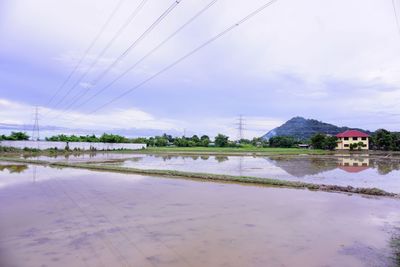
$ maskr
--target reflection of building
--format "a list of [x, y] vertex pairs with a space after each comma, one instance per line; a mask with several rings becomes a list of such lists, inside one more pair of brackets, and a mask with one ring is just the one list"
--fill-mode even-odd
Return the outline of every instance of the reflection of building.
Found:
[[354, 173], [363, 171], [369, 168], [370, 162], [369, 163], [369, 158], [363, 158], [359, 157], [361, 158], [341, 158], [338, 163], [340, 169], [345, 170], [343, 171]]
[[341, 149], [350, 150], [352, 144], [361, 144], [358, 146], [354, 147], [354, 149], [368, 150], [369, 148], [369, 135], [365, 133], [355, 130], [347, 130], [347, 131], [337, 134], [336, 136], [339, 140], [337, 144], [337, 149]]

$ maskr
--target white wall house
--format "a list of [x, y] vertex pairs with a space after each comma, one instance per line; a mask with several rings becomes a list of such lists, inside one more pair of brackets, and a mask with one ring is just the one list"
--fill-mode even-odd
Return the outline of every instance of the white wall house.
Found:
[[337, 134], [336, 137], [338, 138], [337, 149], [342, 150], [350, 150], [350, 146], [351, 144], [355, 144], [362, 143], [362, 146], [359, 148], [362, 150], [368, 150], [369, 148], [369, 135], [360, 131], [356, 130], [348, 130], [344, 132]]

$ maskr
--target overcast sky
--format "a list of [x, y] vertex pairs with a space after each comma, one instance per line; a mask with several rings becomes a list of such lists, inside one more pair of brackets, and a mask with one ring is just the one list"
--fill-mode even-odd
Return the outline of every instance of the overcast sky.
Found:
[[[98, 62], [61, 103], [60, 98], [77, 82], [142, 0], [125, 0], [75, 73], [53, 101], [49, 101], [74, 68], [119, 2], [108, 0], [0, 0], [0, 123], [15, 124], [32, 124], [34, 105], [40, 106], [40, 126], [51, 125], [69, 128], [111, 132], [126, 129], [132, 136], [161, 131], [175, 134], [192, 133], [215, 135], [218, 131], [236, 137], [235, 124], [240, 113], [245, 117], [245, 137], [259, 136], [294, 116], [304, 116], [339, 125], [369, 129], [385, 128], [400, 131], [400, 34], [391, 0], [279, 0], [253, 18], [124, 97], [90, 114], [94, 110], [120, 94], [133, 87], [244, 17], [268, 1], [219, 0], [183, 30], [116, 83], [84, 105], [63, 112], [74, 99], [84, 100], [102, 89], [108, 83], [135, 63], [208, 4], [212, 0], [182, 0], [171, 13], [101, 80], [96, 83], [95, 79], [175, 1], [148, 0], [138, 14], [100, 58]], [[400, 12], [400, 1], [396, 0], [396, 9]]]

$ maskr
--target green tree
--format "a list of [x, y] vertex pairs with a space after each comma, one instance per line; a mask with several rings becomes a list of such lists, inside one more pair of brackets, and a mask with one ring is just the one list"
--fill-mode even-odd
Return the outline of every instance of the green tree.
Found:
[[192, 141], [195, 145], [193, 146], [199, 146], [201, 145], [200, 138], [196, 135], [194, 135], [192, 136], [190, 141]]
[[215, 146], [220, 147], [227, 147], [229, 143], [229, 137], [225, 135], [221, 134], [218, 134], [215, 138]]
[[146, 140], [146, 145], [150, 147], [156, 146], [155, 145], [155, 138], [153, 137], [151, 137]]
[[371, 145], [374, 149], [381, 150], [389, 150], [393, 148], [393, 138], [392, 134], [388, 131], [384, 129], [379, 129], [372, 135], [371, 140]]
[[184, 137], [181, 138], [177, 137], [176, 139], [175, 137], [174, 144], [175, 146], [180, 147], [186, 147], [188, 146], [188, 142], [186, 138]]
[[[99, 141], [105, 143], [124, 143], [129, 141], [124, 137], [119, 135], [109, 134], [104, 133], [100, 138]], [[71, 137], [72, 139], [72, 136]]]
[[209, 136], [205, 135], [202, 135], [200, 139], [200, 145], [204, 147], [208, 147], [211, 141], [210, 140]]
[[29, 136], [24, 132], [11, 132], [11, 135], [8, 136], [4, 135], [1, 136], [1, 139], [4, 140], [18, 141], [25, 140], [29, 140]]
[[295, 146], [298, 142], [292, 137], [286, 136], [274, 136], [269, 139], [269, 146], [272, 147], [290, 148]]
[[311, 137], [311, 144], [314, 149], [324, 149], [325, 144], [325, 140], [326, 136], [325, 134], [318, 133]]
[[155, 139], [155, 146], [160, 147], [164, 147], [168, 145], [168, 139], [166, 137], [162, 136], [156, 136]]
[[323, 145], [323, 149], [332, 150], [334, 150], [337, 146], [337, 142], [338, 138], [335, 136], [325, 136], [324, 144]]

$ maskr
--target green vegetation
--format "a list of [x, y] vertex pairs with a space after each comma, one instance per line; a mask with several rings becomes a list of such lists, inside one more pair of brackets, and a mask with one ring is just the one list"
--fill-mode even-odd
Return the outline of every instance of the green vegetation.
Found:
[[8, 136], [4, 135], [0, 135], [0, 141], [5, 140], [16, 141], [29, 140], [30, 137], [24, 132], [11, 132], [11, 135]]
[[271, 147], [290, 148], [297, 146], [300, 142], [295, 140], [293, 137], [287, 136], [274, 136], [269, 139], [269, 146]]
[[131, 140], [125, 137], [118, 135], [104, 133], [104, 134], [99, 137], [92, 135], [81, 136], [71, 135], [69, 136], [62, 134], [54, 136], [48, 137], [44, 140], [48, 141], [52, 141], [71, 142], [93, 142], [114, 143], [129, 143], [132, 141]]
[[240, 142], [238, 143], [229, 140], [229, 137], [222, 134], [218, 134], [215, 138], [213, 143], [208, 135], [202, 135], [199, 139], [198, 135], [194, 135], [191, 137], [184, 137], [186, 136], [178, 137], [172, 137], [171, 135], [163, 134], [162, 136], [158, 136], [146, 138], [136, 138], [131, 140], [132, 142], [139, 143], [146, 143], [148, 147], [164, 147], [168, 146], [181, 147], [207, 147], [211, 146], [222, 147], [239, 147], [241, 146]]
[[398, 132], [391, 132], [384, 129], [379, 129], [372, 134], [370, 138], [370, 148], [375, 150], [396, 151], [400, 151], [400, 133]]
[[215, 138], [215, 146], [218, 147], [228, 147], [229, 145], [229, 137], [225, 135], [221, 134], [218, 134]]
[[[149, 147], [171, 147], [190, 148], [201, 147], [206, 148], [210, 147], [225, 148], [237, 148], [247, 150], [256, 150], [260, 148], [294, 148], [301, 143], [311, 144], [312, 148], [323, 150], [334, 150], [336, 147], [337, 137], [318, 133], [313, 135], [310, 140], [294, 138], [293, 136], [272, 136], [267, 140], [261, 137], [250, 140], [246, 139], [242, 139], [238, 141], [231, 141], [228, 136], [219, 133], [213, 140], [207, 135], [187, 137], [176, 137], [166, 134], [160, 136], [150, 137], [129, 138], [118, 135], [105, 133], [100, 136], [92, 135], [81, 136], [60, 134], [55, 136], [47, 137], [45, 141], [80, 142], [93, 142], [116, 143], [144, 143]], [[396, 151], [400, 151], [400, 132], [390, 132], [384, 129], [380, 129], [372, 134], [370, 140], [370, 149], [375, 150]], [[9, 136], [5, 135], [0, 135], [0, 140], [28, 140], [29, 136], [23, 132], [12, 132]], [[362, 142], [351, 144], [350, 150], [357, 150], [361, 148]], [[309, 119], [308, 123], [314, 124], [318, 121], [310, 120]], [[4, 151], [3, 147], [0, 152]]]
[[258, 185], [280, 187], [303, 189], [317, 190], [331, 192], [341, 192], [394, 197], [398, 198], [399, 195], [391, 193], [375, 188], [356, 188], [349, 186], [326, 185], [282, 180], [266, 178], [262, 178], [247, 176], [239, 176], [204, 173], [187, 172], [171, 170], [151, 170], [130, 168], [105, 165], [97, 165], [84, 163], [50, 162], [35, 160], [28, 160], [17, 158], [10, 158], [0, 157], [0, 161], [36, 164], [45, 165], [52, 167], [64, 167], [85, 169], [90, 170], [137, 174], [175, 178], [194, 179], [221, 182], [233, 182]]
[[356, 150], [361, 150], [364, 145], [364, 144], [363, 142], [360, 142], [356, 143], [351, 143], [349, 146], [349, 147], [351, 151]]
[[324, 134], [318, 133], [311, 137], [311, 145], [314, 149], [318, 149], [333, 150], [336, 148], [337, 144], [337, 140], [338, 140], [336, 136], [329, 136]]
[[21, 150], [17, 148], [11, 147], [0, 146], [0, 153], [16, 153], [21, 152]]

